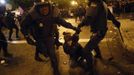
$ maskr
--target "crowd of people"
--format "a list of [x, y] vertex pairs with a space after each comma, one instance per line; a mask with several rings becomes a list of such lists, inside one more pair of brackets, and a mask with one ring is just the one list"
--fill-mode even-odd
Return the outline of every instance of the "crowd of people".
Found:
[[134, 11], [133, 12], [134, 6], [134, 2], [125, 0], [120, 0], [122, 1], [115, 1], [111, 2], [113, 10], [113, 14], [114, 13], [119, 16], [121, 13], [133, 13]]
[[[77, 10], [77, 11], [81, 11], [76, 14], [77, 16], [79, 13], [80, 24], [79, 22], [78, 27], [74, 27], [71, 23], [67, 22], [62, 18], [59, 15], [58, 9], [55, 6], [55, 5], [49, 2], [45, 2], [37, 3], [26, 13], [24, 18], [21, 21], [20, 26], [20, 30], [24, 36], [28, 44], [33, 45], [36, 47], [35, 55], [34, 57], [36, 61], [42, 62], [44, 61], [40, 56], [41, 53], [45, 58], [50, 58], [51, 64], [51, 65], [53, 68], [53, 74], [56, 75], [60, 75], [60, 72], [58, 66], [58, 62], [55, 51], [55, 43], [58, 47], [63, 44], [59, 42], [59, 34], [57, 28], [57, 26], [63, 26], [63, 27], [71, 29], [75, 31], [75, 33], [72, 37], [70, 34], [66, 33], [64, 33], [65, 38], [65, 42], [63, 46], [64, 47], [64, 51], [65, 53], [70, 55], [70, 60], [71, 60], [76, 63], [74, 64], [73, 62], [70, 67], [76, 67], [73, 65], [79, 64], [76, 66], [80, 66], [85, 70], [86, 74], [87, 75], [95, 75], [94, 72], [93, 59], [92, 51], [95, 50], [96, 52], [95, 58], [103, 59], [98, 45], [100, 42], [105, 36], [108, 29], [107, 24], [107, 20], [111, 20], [116, 27], [119, 28], [120, 28], [120, 23], [121, 22], [117, 21], [108, 8], [106, 3], [102, 0], [89, 0], [88, 4], [88, 8], [86, 10], [81, 7], [83, 6], [79, 6]], [[16, 38], [18, 39], [20, 38], [18, 34], [19, 29], [18, 28], [14, 21], [14, 14], [9, 11], [7, 11], [7, 14], [5, 18], [4, 14], [5, 12], [0, 13], [0, 27], [7, 26], [8, 29], [10, 30], [9, 35], [9, 40], [12, 41], [11, 37], [13, 32], [13, 28], [17, 29], [16, 30]], [[84, 48], [78, 43], [79, 38], [79, 34], [81, 31], [81, 27], [83, 27], [84, 26], [90, 26], [92, 35], [90, 39]], [[4, 53], [4, 57], [9, 57], [13, 56], [7, 51], [8, 46], [6, 38], [2, 32], [2, 30], [0, 30], [0, 46], [3, 50]], [[81, 66], [81, 63], [83, 66], [83, 62], [86, 67]], [[68, 41], [72, 41], [71, 43]], [[81, 59], [78, 58], [81, 57]], [[85, 61], [86, 59], [86, 63]]]

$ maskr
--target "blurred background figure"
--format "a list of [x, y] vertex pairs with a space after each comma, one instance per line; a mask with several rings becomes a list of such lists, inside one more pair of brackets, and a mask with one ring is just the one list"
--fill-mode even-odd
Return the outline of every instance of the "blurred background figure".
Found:
[[12, 41], [13, 28], [14, 29], [16, 30], [16, 39], [19, 40], [20, 39], [19, 34], [19, 29], [16, 24], [15, 21], [15, 13], [12, 13], [9, 9], [7, 12], [6, 19], [6, 23], [9, 30], [9, 35], [8, 40], [11, 41]]
[[2, 30], [3, 27], [6, 27], [5, 22], [6, 24], [5, 19], [5, 15], [4, 17], [5, 11], [5, 7], [4, 6], [0, 6], [0, 52], [2, 48], [3, 52], [3, 56], [6, 57], [12, 57], [12, 53], [11, 55], [8, 51], [8, 44], [6, 38], [3, 33]]

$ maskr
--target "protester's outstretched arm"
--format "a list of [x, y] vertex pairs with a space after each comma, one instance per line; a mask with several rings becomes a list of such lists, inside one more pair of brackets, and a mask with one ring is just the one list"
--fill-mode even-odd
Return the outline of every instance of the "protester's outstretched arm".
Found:
[[116, 19], [109, 9], [108, 10], [108, 15], [107, 16], [108, 20], [111, 20], [116, 27], [119, 28], [120, 28], [120, 22], [116, 20]]

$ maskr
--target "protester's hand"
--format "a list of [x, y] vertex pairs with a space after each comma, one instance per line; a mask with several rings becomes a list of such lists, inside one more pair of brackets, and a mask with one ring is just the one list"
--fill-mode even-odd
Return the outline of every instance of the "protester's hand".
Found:
[[31, 45], [35, 45], [34, 39], [33, 41], [30, 37], [26, 37], [26, 39], [27, 43]]
[[119, 21], [113, 21], [113, 22], [117, 28], [120, 28], [120, 24], [121, 25]]

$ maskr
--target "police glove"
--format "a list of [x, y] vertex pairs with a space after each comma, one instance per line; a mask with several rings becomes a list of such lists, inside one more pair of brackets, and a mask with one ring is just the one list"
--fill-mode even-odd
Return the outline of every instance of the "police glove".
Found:
[[34, 39], [33, 41], [30, 37], [25, 37], [28, 44], [33, 45], [35, 45]]
[[82, 29], [78, 28], [75, 27], [74, 29], [78, 35], [80, 32], [82, 31], [80, 30]]
[[114, 21], [113, 22], [118, 29], [120, 28], [120, 22], [116, 20]]

